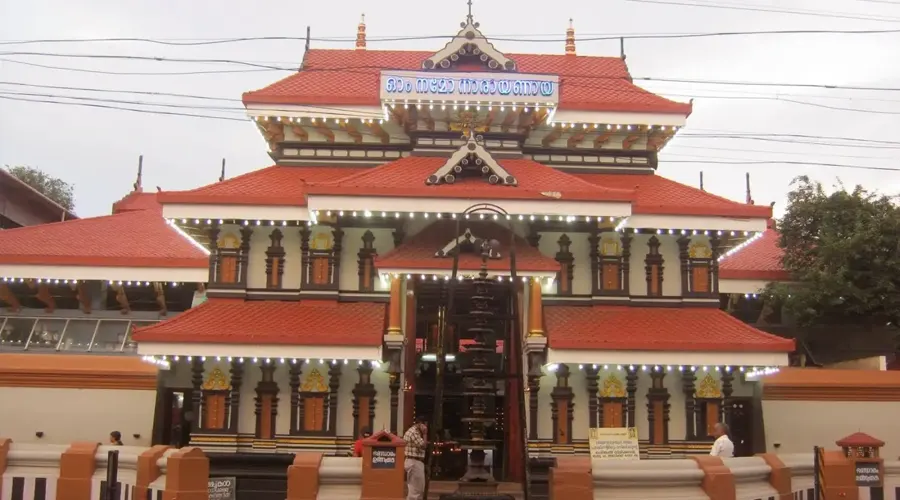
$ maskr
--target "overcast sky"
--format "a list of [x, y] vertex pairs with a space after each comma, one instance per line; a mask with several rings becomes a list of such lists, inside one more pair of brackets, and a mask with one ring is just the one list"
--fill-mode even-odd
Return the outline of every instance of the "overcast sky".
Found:
[[[690, 138], [686, 135], [719, 132], [798, 134], [900, 142], [900, 91], [859, 91], [812, 88], [634, 81], [640, 85], [678, 100], [696, 99], [687, 128], [664, 149], [658, 174], [695, 186], [703, 170], [706, 190], [737, 200], [744, 200], [744, 172], [751, 172], [754, 199], [760, 204], [776, 201], [776, 211], [783, 209], [791, 178], [806, 174], [827, 184], [859, 184], [891, 194], [900, 193], [900, 172], [802, 165], [731, 165], [699, 162], [776, 160], [900, 168], [900, 144], [869, 143], [862, 147], [836, 147], [834, 139], [815, 139], [813, 144], [720, 138]], [[130, 191], [139, 154], [144, 154], [144, 189], [188, 189], [216, 181], [222, 158], [226, 158], [228, 177], [271, 165], [263, 139], [251, 123], [168, 116], [0, 99], [0, 164], [35, 166], [76, 185], [76, 212], [83, 217], [109, 213], [111, 203]], [[371, 49], [439, 50], [445, 41], [432, 39], [376, 43], [378, 37], [455, 34], [466, 10], [465, 1], [358, 0], [261, 3], [244, 1], [58, 0], [0, 0], [0, 37], [3, 41], [72, 38], [139, 37], [172, 40], [267, 36], [304, 36], [308, 24], [314, 37], [346, 37], [347, 43], [313, 41], [313, 47], [352, 48], [359, 15], [365, 11]], [[485, 34], [563, 38], [569, 17], [575, 18], [576, 37], [628, 34], [814, 29], [849, 30], [900, 30], [900, 0], [747, 0], [743, 6], [819, 12], [814, 16], [616, 0], [593, 1], [583, 0], [475, 0], [474, 13]], [[633, 77], [900, 88], [899, 33], [856, 35], [772, 35], [626, 41], [627, 62]], [[72, 43], [0, 45], [0, 82], [173, 93], [239, 99], [243, 91], [259, 88], [290, 74], [281, 70], [192, 75], [111, 75], [33, 67], [20, 62], [77, 69], [152, 73], [250, 69], [236, 65], [73, 58], [70, 54], [111, 54], [194, 59], [228, 59], [295, 67], [302, 58], [303, 41], [257, 41], [241, 43], [180, 47], [134, 43]], [[106, 94], [15, 86], [0, 83], [0, 96], [60, 101], [59, 95], [235, 109], [148, 108], [134, 104], [108, 103], [115, 106], [240, 117], [240, 103], [130, 94]], [[494, 44], [503, 52], [564, 53], [564, 42], [498, 42]], [[577, 41], [578, 55], [619, 55], [618, 42]], [[740, 4], [731, 0], [671, 0], [686, 3]], [[63, 56], [11, 55], [12, 52], [46, 52]], [[11, 92], [50, 95], [26, 96]]]

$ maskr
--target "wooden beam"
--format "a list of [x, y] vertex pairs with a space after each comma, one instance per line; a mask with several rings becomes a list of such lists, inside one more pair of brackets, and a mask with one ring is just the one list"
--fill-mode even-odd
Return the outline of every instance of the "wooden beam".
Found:
[[129, 314], [131, 311], [124, 285], [115, 284], [111, 286], [116, 293], [116, 300], [122, 309], [121, 310], [121, 314]]
[[304, 142], [308, 141], [308, 133], [303, 126], [297, 123], [290, 123], [291, 130], [294, 134], [300, 141]]
[[508, 112], [501, 124], [501, 130], [505, 133], [509, 132], [509, 128], [518, 120], [521, 113], [522, 112], [518, 110]]
[[45, 306], [45, 312], [50, 313], [54, 312], [56, 308], [55, 300], [50, 292], [49, 287], [47, 284], [42, 283], [38, 285], [38, 291], [35, 297], [42, 302]]
[[490, 127], [496, 119], [497, 114], [498, 112], [498, 108], [494, 108], [492, 107], [487, 116], [484, 122], [484, 125], [489, 129]]
[[342, 127], [348, 134], [352, 138], [354, 143], [358, 144], [362, 143], [363, 138], [361, 133], [357, 129], [354, 124], [348, 122], [343, 124], [342, 123]]
[[638, 131], [627, 135], [622, 144], [622, 150], [630, 150], [633, 146], [643, 135], [643, 133]]
[[606, 129], [608, 130], [603, 131], [594, 138], [593, 143], [595, 150], [600, 148], [609, 141], [614, 134], [613, 130]]
[[160, 313], [163, 317], [167, 314], [167, 310], [165, 292], [165, 288], [164, 283], [154, 282], [153, 286], [155, 293], [155, 299], [160, 308]]
[[426, 127], [429, 131], [434, 131], [435, 126], [435, 122], [428, 109], [424, 106], [418, 110], [419, 118], [425, 123]]
[[275, 150], [277, 143], [284, 141], [284, 123], [271, 121], [267, 119], [258, 119], [256, 123], [264, 138], [267, 142], [271, 150]]
[[579, 143], [583, 140], [586, 134], [587, 130], [583, 128], [575, 131], [567, 138], [567, 148], [576, 148]]
[[17, 298], [5, 283], [0, 283], [0, 301], [4, 302], [7, 304], [9, 312], [18, 313], [21, 309], [21, 305]]
[[561, 135], [561, 128], [556, 126], [553, 130], [542, 139], [542, 147], [550, 147], [553, 142], [558, 139]]
[[535, 118], [533, 113], [521, 113], [519, 116], [519, 121], [518, 126], [516, 132], [519, 132], [527, 134], [530, 133], [530, 129], [534, 122], [534, 118]]
[[83, 312], [87, 314], [90, 314], [92, 310], [91, 294], [86, 282], [80, 281], [71, 285], [72, 289], [76, 291], [76, 297], [80, 305]]
[[318, 131], [325, 137], [327, 142], [334, 143], [334, 139], [335, 140], [333, 131], [327, 126], [326, 120], [315, 120], [313, 124], [317, 131]]
[[379, 123], [373, 121], [367, 124], [368, 128], [372, 131], [372, 133], [380, 138], [383, 144], [388, 144], [390, 141], [390, 137], [388, 133], [383, 129]]
[[674, 133], [675, 132], [668, 132], [657, 130], [652, 132], [648, 138], [647, 145], [647, 150], [658, 151], [663, 146]]

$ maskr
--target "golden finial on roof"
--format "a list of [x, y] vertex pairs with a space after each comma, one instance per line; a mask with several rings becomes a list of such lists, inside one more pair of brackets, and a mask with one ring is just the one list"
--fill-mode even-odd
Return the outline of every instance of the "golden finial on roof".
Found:
[[576, 55], [575, 34], [573, 22], [573, 18], [570, 18], [569, 23], [569, 27], [566, 32], [566, 40], [565, 51], [566, 55]]
[[365, 14], [361, 14], [361, 20], [358, 26], [356, 42], [356, 49], [361, 50], [366, 50], [366, 33]]

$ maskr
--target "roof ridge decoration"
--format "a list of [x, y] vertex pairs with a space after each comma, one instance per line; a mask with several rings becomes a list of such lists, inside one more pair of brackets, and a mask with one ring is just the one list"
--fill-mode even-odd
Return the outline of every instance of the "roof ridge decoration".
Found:
[[481, 173], [488, 176], [487, 180], [492, 185], [517, 186], [517, 179], [506, 171], [488, 152], [483, 145], [483, 137], [475, 134], [471, 127], [468, 134], [461, 137], [467, 142], [449, 157], [448, 161], [425, 180], [426, 185], [453, 184], [456, 180], [457, 175], [462, 174], [465, 170], [473, 167], [480, 168]]
[[460, 23], [461, 29], [442, 49], [424, 61], [421, 66], [426, 70], [433, 69], [448, 69], [451, 65], [459, 60], [461, 56], [475, 56], [490, 69], [495, 70], [515, 71], [517, 67], [515, 62], [504, 55], [493, 46], [479, 29], [480, 23], [474, 21], [472, 13], [472, 2], [469, 0], [467, 17], [465, 22]]
[[[483, 239], [474, 235], [471, 230], [467, 227], [463, 233], [457, 237], [452, 239], [449, 243], [435, 253], [435, 257], [441, 258], [450, 256], [452, 250], [465, 244], [471, 244], [476, 251], [482, 247]], [[497, 249], [497, 245], [488, 245], [488, 259], [501, 259], [501, 254]]]

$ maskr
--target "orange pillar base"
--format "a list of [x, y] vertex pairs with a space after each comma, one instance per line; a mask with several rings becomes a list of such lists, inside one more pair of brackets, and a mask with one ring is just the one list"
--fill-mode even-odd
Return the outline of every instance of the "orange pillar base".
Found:
[[558, 457], [556, 466], [549, 469], [549, 500], [593, 500], [593, 481], [591, 473], [591, 459], [587, 457]]
[[288, 467], [287, 492], [287, 500], [316, 500], [319, 489], [319, 470], [321, 465], [322, 453], [297, 453], [292, 465]]
[[56, 500], [92, 500], [92, 478], [96, 468], [96, 462], [95, 457], [99, 444], [95, 442], [75, 442], [61, 455], [59, 477], [57, 481], [57, 495]]
[[208, 500], [209, 460], [200, 448], [189, 447], [182, 449], [168, 457], [167, 466], [166, 488], [163, 496], [163, 500]]
[[770, 480], [770, 484], [778, 493], [777, 500], [793, 500], [791, 471], [780, 459], [777, 455], [769, 453], [757, 455], [762, 458], [771, 469]]
[[697, 462], [698, 466], [704, 473], [704, 478], [701, 486], [704, 491], [711, 500], [736, 500], [736, 492], [734, 478], [730, 470], [725, 466], [719, 457], [709, 456], [694, 456], [690, 457]]

